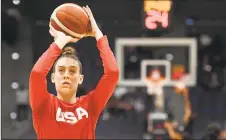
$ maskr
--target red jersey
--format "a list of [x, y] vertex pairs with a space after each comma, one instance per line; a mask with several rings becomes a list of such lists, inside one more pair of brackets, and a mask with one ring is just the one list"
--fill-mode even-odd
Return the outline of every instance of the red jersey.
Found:
[[108, 43], [107, 37], [103, 36], [102, 38], [97, 41], [97, 48], [99, 49], [104, 69], [104, 73], [101, 78], [96, 88], [85, 96], [78, 98], [75, 104], [70, 104], [58, 99], [57, 97], [51, 94], [47, 90], [47, 82], [46, 77], [58, 56], [61, 54], [61, 50], [55, 43], [51, 44], [47, 50], [39, 59], [34, 66], [31, 72], [30, 77], [29, 85], [30, 103], [32, 109], [33, 123], [38, 139], [95, 139], [95, 130], [97, 121], [99, 116], [105, 105], [111, 96], [116, 86], [118, 80], [119, 74], [117, 63]]

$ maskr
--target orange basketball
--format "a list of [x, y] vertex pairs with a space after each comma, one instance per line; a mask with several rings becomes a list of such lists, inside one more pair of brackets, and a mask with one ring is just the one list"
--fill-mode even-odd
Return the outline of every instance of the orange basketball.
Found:
[[83, 9], [82, 7], [76, 4], [70, 3], [65, 3], [56, 8], [53, 12], [50, 19], [50, 23], [55, 29], [63, 32], [68, 35], [70, 35], [74, 37], [81, 38], [86, 34], [89, 23], [89, 19], [87, 14]]

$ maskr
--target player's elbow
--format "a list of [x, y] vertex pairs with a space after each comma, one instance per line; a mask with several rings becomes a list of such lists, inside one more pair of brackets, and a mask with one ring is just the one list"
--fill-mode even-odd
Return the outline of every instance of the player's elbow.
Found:
[[40, 70], [35, 66], [34, 66], [31, 71], [30, 76], [31, 77], [32, 77], [42, 74], [42, 71]]
[[119, 78], [119, 68], [117, 66], [115, 67], [110, 70], [109, 69], [109, 74], [112, 78], [113, 81], [117, 82]]
[[32, 81], [36, 79], [38, 75], [40, 75], [38, 71], [34, 70], [32, 70], [30, 74], [30, 81]]
[[29, 85], [30, 89], [32, 87], [33, 88], [35, 86], [34, 83], [38, 83], [36, 82], [43, 80], [43, 78], [45, 78], [42, 73], [42, 72], [36, 70], [32, 70], [30, 74], [29, 81], [30, 84]]

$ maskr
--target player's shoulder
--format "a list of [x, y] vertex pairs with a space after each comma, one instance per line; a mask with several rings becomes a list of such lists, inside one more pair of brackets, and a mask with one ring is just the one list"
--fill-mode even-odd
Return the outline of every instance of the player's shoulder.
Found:
[[57, 100], [57, 96], [51, 93], [49, 93], [49, 98], [50, 96], [49, 100], [50, 98], [50, 103], [58, 101]]
[[78, 100], [82, 101], [87, 99], [88, 97], [88, 95], [84, 95], [77, 97], [77, 101]]
[[77, 97], [77, 99], [82, 100], [87, 97], [87, 95], [84, 95]]
[[91, 92], [89, 92], [85, 95], [82, 95], [78, 97], [77, 96], [77, 100], [81, 101], [88, 100], [90, 98], [91, 94]]

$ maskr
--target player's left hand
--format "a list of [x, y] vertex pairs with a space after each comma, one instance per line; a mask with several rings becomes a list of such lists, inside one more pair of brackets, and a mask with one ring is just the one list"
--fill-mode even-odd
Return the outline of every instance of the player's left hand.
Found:
[[92, 12], [88, 5], [85, 6], [87, 7], [83, 7], [84, 10], [88, 15], [90, 21], [90, 25], [87, 32], [85, 36], [97, 37], [99, 33], [100, 34], [101, 33], [102, 35], [102, 33], [99, 28], [96, 22], [96, 20], [95, 20]]

